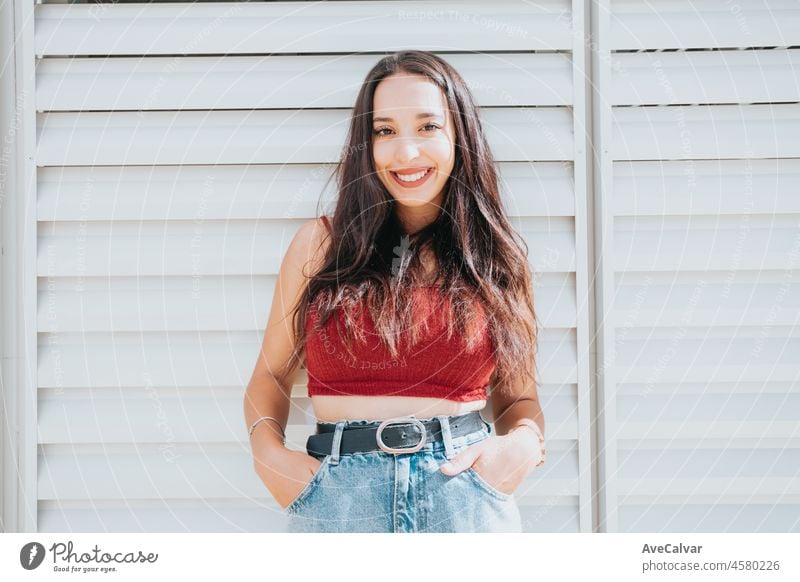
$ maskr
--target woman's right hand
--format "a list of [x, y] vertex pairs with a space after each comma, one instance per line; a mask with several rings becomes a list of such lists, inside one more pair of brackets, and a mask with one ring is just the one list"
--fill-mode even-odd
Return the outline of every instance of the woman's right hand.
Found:
[[322, 462], [304, 452], [290, 450], [283, 446], [278, 446], [254, 452], [254, 460], [255, 470], [278, 504], [284, 509], [290, 505], [311, 480], [319, 469]]

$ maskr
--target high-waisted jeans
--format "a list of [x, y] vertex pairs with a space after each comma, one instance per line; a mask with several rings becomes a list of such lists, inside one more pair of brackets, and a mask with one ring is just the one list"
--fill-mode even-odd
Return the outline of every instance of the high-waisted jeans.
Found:
[[[426, 442], [420, 450], [412, 453], [392, 454], [381, 450], [343, 454], [336, 450], [325, 456], [318, 470], [305, 487], [284, 511], [289, 516], [288, 532], [521, 532], [520, 512], [514, 495], [497, 490], [471, 467], [454, 476], [445, 475], [438, 467], [458, 453], [490, 436], [490, 425], [483, 419], [483, 429], [458, 437], [451, 437], [448, 420], [455, 417], [441, 416], [443, 441]], [[342, 431], [345, 426], [378, 426], [380, 422], [344, 420], [335, 423], [335, 431]]]

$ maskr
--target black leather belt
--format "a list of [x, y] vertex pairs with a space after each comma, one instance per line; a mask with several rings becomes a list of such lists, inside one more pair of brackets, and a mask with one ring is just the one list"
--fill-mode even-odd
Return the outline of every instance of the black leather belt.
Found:
[[[345, 426], [340, 443], [340, 454], [382, 450], [390, 454], [411, 453], [420, 450], [425, 443], [443, 441], [439, 419], [421, 420], [408, 416], [394, 418], [383, 421], [376, 421], [376, 426], [365, 425]], [[308, 438], [306, 448], [308, 454], [318, 459], [331, 454], [336, 423], [317, 423], [317, 433]], [[448, 417], [452, 438], [464, 436], [487, 427], [478, 410], [461, 415]]]

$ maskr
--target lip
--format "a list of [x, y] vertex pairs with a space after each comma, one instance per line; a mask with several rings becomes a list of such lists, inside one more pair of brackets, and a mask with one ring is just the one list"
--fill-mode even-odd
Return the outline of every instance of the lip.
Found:
[[[398, 171], [389, 170], [389, 174], [390, 174], [395, 183], [405, 188], [414, 188], [418, 187], [428, 180], [433, 173], [433, 167], [422, 167], [415, 169], [407, 169], [397, 172]], [[414, 182], [404, 182], [399, 179], [396, 174], [407, 175], [416, 173], [426, 169], [429, 171], [421, 178]]]
[[420, 167], [405, 168], [401, 170], [395, 169], [389, 171], [394, 171], [394, 172], [402, 175], [413, 174], [423, 170], [426, 170], [432, 167], [422, 166]]

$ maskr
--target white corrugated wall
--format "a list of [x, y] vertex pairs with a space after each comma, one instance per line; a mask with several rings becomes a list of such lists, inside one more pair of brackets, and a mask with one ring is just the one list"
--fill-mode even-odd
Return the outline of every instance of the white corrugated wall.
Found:
[[610, 316], [602, 330], [602, 422], [602, 527], [611, 531], [783, 532], [800, 530], [800, 290], [796, 275], [800, 259], [800, 52], [800, 3], [780, 0], [744, 2], [614, 0], [600, 4], [595, 25], [602, 42], [598, 56], [598, 95], [595, 132], [601, 159], [597, 251], [604, 256], [598, 308]]
[[[14, 256], [36, 272], [3, 271], [4, 309], [9, 305], [8, 273], [18, 285], [21, 319], [2, 316], [22, 334], [4, 334], [33, 349], [33, 373], [25, 374], [26, 354], [14, 371], [4, 368], [5, 391], [16, 385], [22, 475], [16, 519], [4, 503], [6, 521], [29, 531], [279, 531], [284, 527], [278, 507], [253, 472], [241, 411], [241, 397], [256, 358], [281, 257], [300, 223], [331, 208], [334, 191], [320, 192], [343, 143], [348, 115], [363, 75], [384, 53], [405, 48], [433, 50], [457, 66], [476, 93], [503, 178], [503, 195], [531, 250], [540, 325], [540, 393], [548, 427], [548, 463], [518, 489], [525, 531], [798, 531], [800, 527], [800, 350], [796, 272], [800, 254], [798, 34], [800, 18], [797, 2], [619, 1], [575, 2], [480, 2], [327, 2], [35, 5], [34, 37], [22, 36], [16, 50], [35, 53], [35, 81], [20, 73], [25, 112], [20, 200], [8, 205], [22, 221]], [[304, 374], [298, 379], [288, 432], [290, 445], [301, 450], [312, 427]], [[584, 43], [584, 24], [590, 22], [594, 38]]]
[[[38, 411], [37, 527], [41, 531], [280, 531], [284, 526], [279, 508], [254, 472], [241, 411], [242, 396], [257, 355], [281, 258], [298, 226], [317, 214], [316, 202], [343, 144], [349, 114], [362, 77], [383, 54], [405, 47], [440, 53], [460, 71], [475, 92], [504, 181], [503, 193], [514, 220], [530, 245], [542, 329], [539, 363], [549, 435], [548, 465], [521, 487], [518, 495], [527, 531], [590, 531], [588, 315], [575, 298], [587, 296], [586, 146], [573, 138], [583, 134], [585, 102], [574, 103], [573, 84], [584, 76], [573, 63], [570, 3], [550, 0], [534, 6], [524, 2], [378, 2], [102, 5], [40, 5], [35, 12], [37, 139]], [[287, 433], [290, 446], [301, 450], [313, 428], [304, 369], [297, 385]], [[331, 212], [332, 186], [324, 193], [322, 211]]]

